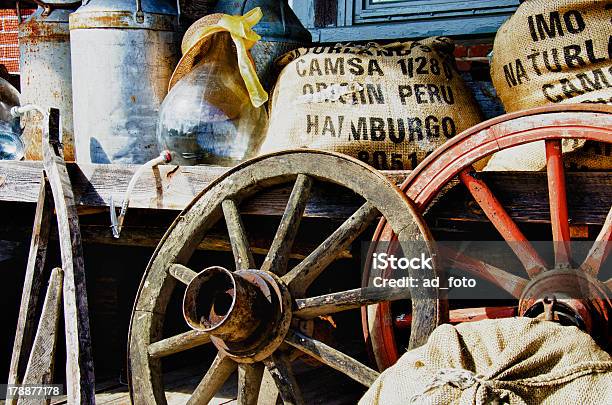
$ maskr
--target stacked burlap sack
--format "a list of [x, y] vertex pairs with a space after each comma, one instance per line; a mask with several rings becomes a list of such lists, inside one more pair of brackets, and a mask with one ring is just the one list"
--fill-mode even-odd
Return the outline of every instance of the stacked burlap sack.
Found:
[[379, 169], [412, 169], [427, 155], [453, 136], [481, 121], [479, 109], [469, 90], [455, 69], [453, 53], [454, 45], [447, 38], [431, 38], [421, 41], [396, 43], [385, 45], [373, 43], [361, 46], [346, 44], [298, 49], [283, 56], [278, 62], [282, 70], [272, 95], [269, 128], [261, 153], [293, 148], [312, 148], [341, 152], [360, 159]]
[[[612, 9], [608, 0], [525, 0], [499, 30], [495, 39], [491, 72], [494, 85], [507, 113], [545, 105], [576, 103], [612, 104]], [[545, 152], [544, 141], [520, 146], [497, 153], [489, 162], [485, 170], [539, 170], [545, 167]], [[563, 151], [568, 154], [565, 159], [566, 166], [581, 169], [612, 169], [612, 151], [610, 146], [589, 142], [568, 140], [563, 143]]]
[[556, 323], [526, 318], [510, 318], [499, 320], [488, 320], [455, 326], [442, 325], [434, 331], [425, 345], [404, 354], [394, 366], [383, 372], [360, 401], [360, 405], [454, 404], [468, 405], [493, 404], [584, 404], [612, 404], [612, 358], [605, 352], [586, 334], [575, 327], [562, 326]]

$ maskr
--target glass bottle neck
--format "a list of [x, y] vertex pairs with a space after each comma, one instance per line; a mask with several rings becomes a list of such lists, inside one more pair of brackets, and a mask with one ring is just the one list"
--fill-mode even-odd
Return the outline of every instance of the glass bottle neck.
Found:
[[201, 59], [198, 64], [204, 63], [221, 62], [226, 65], [228, 69], [230, 69], [237, 66], [236, 53], [231, 36], [228, 32], [222, 32], [213, 34], [209, 41], [208, 49], [201, 57]]

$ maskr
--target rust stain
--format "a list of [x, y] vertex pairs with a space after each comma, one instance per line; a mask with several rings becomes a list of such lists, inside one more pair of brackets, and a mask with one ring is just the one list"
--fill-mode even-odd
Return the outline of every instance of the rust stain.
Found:
[[31, 20], [19, 26], [19, 39], [21, 44], [32, 46], [37, 44], [40, 42], [65, 42], [69, 41], [70, 36], [67, 22], [63, 23], [42, 23], [35, 20]]
[[131, 95], [133, 96], [130, 96], [130, 100], [134, 103], [136, 103], [137, 99], [135, 95]]
[[0, 187], [3, 187], [6, 181], [6, 176], [0, 175]]

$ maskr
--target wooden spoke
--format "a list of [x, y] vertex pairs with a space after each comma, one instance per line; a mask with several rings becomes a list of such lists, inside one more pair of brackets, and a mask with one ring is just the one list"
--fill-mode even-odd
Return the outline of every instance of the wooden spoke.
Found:
[[258, 400], [259, 390], [261, 385], [264, 368], [263, 363], [257, 363], [253, 364], [240, 364], [238, 368], [238, 396], [237, 401], [239, 405], [256, 405]]
[[380, 374], [347, 355], [336, 350], [319, 341], [290, 330], [285, 338], [285, 342], [325, 364], [339, 371], [360, 383], [368, 387], [374, 382]]
[[452, 265], [457, 268], [467, 272], [474, 276], [491, 282], [508, 292], [516, 298], [520, 298], [522, 292], [528, 283], [528, 280], [522, 278], [509, 273], [503, 270], [484, 262], [470, 257], [450, 248], [440, 246], [440, 250], [448, 264]]
[[277, 405], [279, 397], [279, 391], [275, 381], [272, 375], [268, 369], [264, 368], [258, 399], [259, 405]]
[[605, 222], [585, 260], [581, 267], [585, 271], [594, 276], [597, 276], [601, 267], [605, 261], [610, 252], [612, 237], [612, 207], [608, 214]]
[[[517, 313], [517, 307], [509, 306], [504, 306], [502, 307], [491, 307], [469, 308], [454, 309], [449, 311], [449, 323], [473, 322], [488, 319], [496, 319], [514, 317]], [[411, 327], [412, 323], [412, 314], [402, 314], [395, 317], [394, 322], [394, 326], [399, 329], [406, 329]]]
[[562, 145], [561, 140], [546, 140], [546, 155], [550, 210], [550, 214], [555, 255], [555, 265], [560, 266], [568, 265], [571, 260], [569, 218], [567, 202], [565, 176], [562, 155]]
[[365, 230], [378, 215], [379, 211], [373, 206], [366, 202], [349, 218], [307, 257], [282, 278], [289, 286], [290, 291], [296, 296], [302, 295], [314, 280], [319, 276], [321, 272], [335, 260], [338, 252], [345, 250]]
[[312, 184], [311, 178], [300, 173], [297, 178], [289, 199], [284, 213], [269, 251], [262, 266], [262, 271], [269, 271], [282, 276], [286, 271], [287, 263], [293, 244], [296, 235], [309, 197]]
[[197, 274], [196, 272], [185, 266], [179, 264], [173, 263], [169, 269], [169, 273], [176, 279], [186, 285], [188, 285], [191, 281]]
[[255, 269], [255, 263], [248, 239], [247, 238], [243, 222], [242, 221], [240, 213], [236, 204], [233, 200], [225, 200], [222, 204], [225, 220], [236, 265], [236, 270]]
[[165, 357], [177, 353], [206, 344], [210, 342], [210, 338], [207, 332], [203, 332], [194, 330], [190, 330], [181, 334], [152, 343], [148, 348], [148, 353], [150, 357], [157, 358]]
[[372, 287], [367, 287], [347, 291], [329, 294], [303, 299], [296, 299], [293, 315], [303, 319], [311, 319], [320, 316], [352, 309], [359, 308], [365, 305], [369, 305], [384, 301], [392, 301], [410, 298], [410, 288]]
[[605, 283], [606, 287], [610, 290], [612, 291], [612, 278], [608, 279]]
[[186, 405], [208, 404], [209, 402], [219, 390], [232, 373], [236, 370], [238, 364], [232, 360], [230, 358], [219, 353], [217, 355], [209, 369], [201, 381], [198, 385]]
[[547, 265], [530, 243], [493, 193], [484, 181], [478, 178], [474, 169], [470, 167], [461, 172], [459, 176], [461, 180], [485, 214], [514, 252], [522, 263], [528, 274], [531, 278], [547, 268]]
[[291, 368], [290, 362], [284, 354], [278, 352], [273, 354], [264, 361], [265, 366], [273, 378], [282, 400], [285, 405], [298, 405], [305, 404], [302, 395]]

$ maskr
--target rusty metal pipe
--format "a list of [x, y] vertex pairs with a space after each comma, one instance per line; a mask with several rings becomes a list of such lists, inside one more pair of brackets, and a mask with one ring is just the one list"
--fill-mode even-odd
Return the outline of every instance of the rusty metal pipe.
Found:
[[272, 310], [270, 302], [265, 298], [266, 292], [262, 286], [266, 285], [253, 278], [253, 274], [245, 272], [231, 272], [221, 267], [214, 266], [206, 269], [196, 275], [186, 288], [183, 303], [183, 312], [185, 320], [194, 329], [207, 332], [214, 336], [229, 342], [238, 342], [246, 339], [258, 328], [265, 314]]

